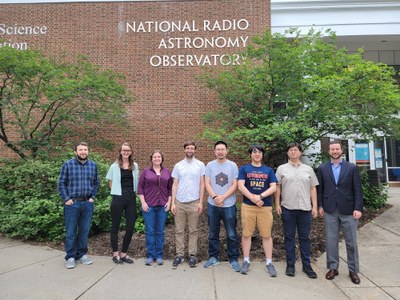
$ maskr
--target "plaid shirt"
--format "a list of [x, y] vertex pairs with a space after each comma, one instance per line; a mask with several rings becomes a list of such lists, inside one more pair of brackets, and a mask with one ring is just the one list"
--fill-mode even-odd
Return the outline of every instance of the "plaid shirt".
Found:
[[100, 186], [100, 179], [98, 173], [97, 165], [92, 161], [88, 159], [85, 163], [81, 163], [75, 158], [74, 158], [64, 163], [61, 170], [58, 185], [59, 194], [64, 201], [65, 202], [72, 198], [95, 198]]

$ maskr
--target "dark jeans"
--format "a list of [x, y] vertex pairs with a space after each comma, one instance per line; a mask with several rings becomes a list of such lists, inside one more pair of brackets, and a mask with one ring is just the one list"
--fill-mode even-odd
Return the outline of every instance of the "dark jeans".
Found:
[[154, 206], [149, 208], [148, 212], [142, 211], [143, 218], [145, 223], [146, 233], [147, 258], [151, 258], [156, 259], [160, 258], [163, 259], [164, 235], [164, 231], [167, 218], [167, 213], [164, 206]]
[[126, 224], [126, 230], [125, 235], [123, 239], [122, 249], [121, 252], [126, 253], [129, 247], [132, 237], [134, 229], [134, 225], [137, 218], [136, 203], [136, 194], [132, 191], [127, 191], [127, 192], [123, 190], [123, 196], [117, 196], [113, 195], [110, 209], [111, 211], [111, 216], [112, 224], [110, 237], [111, 241], [111, 245], [113, 252], [118, 251], [118, 233], [120, 228], [120, 224], [123, 212], [125, 212]]
[[311, 225], [311, 211], [295, 210], [289, 210], [282, 206], [282, 219], [284, 231], [284, 241], [286, 253], [286, 260], [287, 264], [295, 265], [296, 260], [295, 245], [296, 227], [298, 233], [300, 248], [301, 258], [303, 265], [310, 265], [311, 247], [310, 235]]
[[72, 257], [78, 259], [87, 254], [88, 249], [87, 244], [88, 244], [88, 240], [94, 208], [94, 202], [83, 201], [85, 202], [75, 202], [71, 205], [64, 205], [64, 216], [66, 229], [66, 233], [65, 248], [66, 254], [65, 259], [67, 260]]
[[239, 241], [236, 230], [237, 220], [237, 212], [236, 205], [229, 207], [219, 207], [212, 205], [208, 204], [208, 213], [209, 235], [209, 257], [214, 257], [218, 259], [220, 247], [219, 243], [220, 221], [222, 220], [224, 224], [226, 230], [227, 236], [227, 249], [229, 261], [237, 261], [239, 257]]

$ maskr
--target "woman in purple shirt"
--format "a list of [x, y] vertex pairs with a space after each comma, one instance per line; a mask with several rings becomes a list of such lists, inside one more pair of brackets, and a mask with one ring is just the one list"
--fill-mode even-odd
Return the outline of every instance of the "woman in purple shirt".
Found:
[[138, 193], [141, 203], [141, 207], [146, 229], [146, 236], [147, 256], [145, 264], [151, 266], [155, 259], [158, 265], [163, 265], [163, 259], [164, 235], [164, 230], [167, 218], [167, 213], [170, 209], [171, 202], [172, 182], [171, 172], [166, 168], [162, 166], [164, 159], [163, 155], [160, 150], [154, 150], [150, 157], [151, 165], [145, 169], [143, 171], [139, 179], [138, 188]]

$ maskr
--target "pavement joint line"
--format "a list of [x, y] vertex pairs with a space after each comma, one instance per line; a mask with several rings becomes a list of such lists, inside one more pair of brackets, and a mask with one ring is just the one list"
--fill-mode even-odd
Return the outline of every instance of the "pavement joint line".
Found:
[[216, 285], [216, 279], [215, 272], [215, 268], [212, 268], [213, 283], [214, 293], [214, 299], [217, 300], [218, 300], [218, 295]]
[[97, 280], [85, 290], [77, 297], [74, 299], [76, 300], [80, 299], [86, 292], [90, 290], [104, 278], [112, 271], [116, 268], [117, 268], [117, 265], [116, 265], [113, 267]]
[[28, 267], [38, 264], [42, 263], [51, 259], [53, 259], [63, 255], [64, 254], [58, 254], [58, 255], [50, 257], [49, 257], [46, 259], [45, 259], [31, 263], [32, 264], [27, 264], [17, 268], [9, 270], [5, 272], [0, 273], [0, 276], [4, 275], [8, 273], [22, 269]]
[[346, 298], [351, 300], [351, 299], [344, 291], [340, 286], [333, 281], [332, 282], [332, 283]]
[[376, 226], [384, 230], [397, 236], [400, 237], [400, 234], [395, 232], [390, 229], [384, 227], [378, 224], [374, 221], [369, 222]]

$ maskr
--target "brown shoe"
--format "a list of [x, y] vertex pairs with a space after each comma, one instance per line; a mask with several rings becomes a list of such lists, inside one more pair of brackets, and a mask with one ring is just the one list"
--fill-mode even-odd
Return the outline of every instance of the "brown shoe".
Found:
[[326, 274], [326, 276], [325, 276], [327, 280], [331, 280], [335, 278], [335, 276], [338, 276], [339, 274], [338, 270], [334, 269], [330, 269]]
[[356, 284], [360, 284], [360, 279], [356, 272], [351, 272], [350, 270], [349, 274], [350, 280], [351, 278], [352, 283]]

